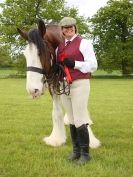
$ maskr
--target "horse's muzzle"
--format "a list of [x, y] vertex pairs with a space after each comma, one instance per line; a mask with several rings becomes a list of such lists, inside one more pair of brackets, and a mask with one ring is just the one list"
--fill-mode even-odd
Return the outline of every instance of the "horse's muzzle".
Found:
[[33, 99], [38, 98], [43, 94], [43, 93], [38, 90], [40, 89], [34, 89], [34, 92], [31, 93]]

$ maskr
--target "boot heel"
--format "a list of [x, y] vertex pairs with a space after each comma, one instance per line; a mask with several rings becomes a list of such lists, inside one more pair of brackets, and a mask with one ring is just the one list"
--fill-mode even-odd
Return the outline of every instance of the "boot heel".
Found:
[[91, 160], [91, 158], [88, 154], [86, 155], [81, 155], [78, 161], [77, 160], [77, 165], [85, 165], [87, 162]]
[[74, 153], [74, 152], [68, 156], [67, 160], [71, 161], [78, 160], [80, 157], [80, 153]]

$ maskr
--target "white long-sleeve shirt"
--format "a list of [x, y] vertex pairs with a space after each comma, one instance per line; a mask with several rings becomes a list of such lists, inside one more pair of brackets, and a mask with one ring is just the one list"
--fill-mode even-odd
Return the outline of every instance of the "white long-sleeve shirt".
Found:
[[[84, 39], [82, 39], [80, 44], [79, 49], [82, 54], [84, 58], [84, 61], [75, 61], [75, 65], [74, 69], [78, 69], [79, 70], [83, 73], [88, 73], [88, 72], [92, 73], [97, 70], [98, 65], [97, 62], [93, 47], [93, 46], [90, 40]], [[77, 35], [76, 33], [69, 41], [73, 41], [73, 40]], [[65, 43], [68, 41], [66, 38]]]

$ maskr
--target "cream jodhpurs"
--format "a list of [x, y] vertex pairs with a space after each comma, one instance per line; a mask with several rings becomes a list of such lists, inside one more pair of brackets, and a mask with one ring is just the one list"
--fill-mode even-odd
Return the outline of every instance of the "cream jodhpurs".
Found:
[[88, 102], [90, 90], [90, 80], [88, 79], [82, 79], [74, 81], [73, 82], [70, 87], [70, 95], [64, 95], [66, 94], [61, 95], [61, 98], [62, 104], [68, 116], [69, 122], [77, 127], [77, 128], [84, 124], [88, 124], [89, 119], [88, 110]]

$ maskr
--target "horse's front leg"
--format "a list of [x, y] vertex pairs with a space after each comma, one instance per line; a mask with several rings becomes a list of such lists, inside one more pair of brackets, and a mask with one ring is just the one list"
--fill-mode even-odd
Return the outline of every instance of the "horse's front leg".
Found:
[[60, 97], [59, 95], [53, 95], [53, 109], [52, 113], [53, 125], [53, 129], [51, 135], [48, 137], [46, 137], [42, 140], [47, 144], [53, 146], [60, 146], [66, 142], [66, 134], [64, 125], [64, 121], [63, 119], [64, 113], [63, 113], [61, 104]]

